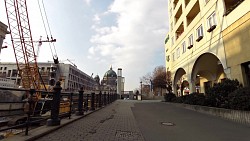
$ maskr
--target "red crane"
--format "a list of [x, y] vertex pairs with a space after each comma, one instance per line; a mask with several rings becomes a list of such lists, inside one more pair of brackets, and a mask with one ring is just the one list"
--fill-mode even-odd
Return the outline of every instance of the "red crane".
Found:
[[[40, 90], [40, 85], [39, 72], [35, 53], [32, 36], [31, 32], [29, 19], [27, 7], [26, 0], [3, 0], [5, 1], [5, 5], [7, 16], [10, 33], [14, 52], [18, 71], [21, 78], [23, 88], [28, 89], [33, 88], [37, 90]], [[40, 98], [40, 94], [38, 92], [35, 97]]]

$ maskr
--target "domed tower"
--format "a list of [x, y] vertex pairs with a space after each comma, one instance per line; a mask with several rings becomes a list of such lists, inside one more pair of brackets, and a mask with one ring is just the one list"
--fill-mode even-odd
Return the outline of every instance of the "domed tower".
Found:
[[111, 90], [115, 92], [116, 92], [117, 88], [117, 75], [115, 71], [114, 72], [111, 65], [111, 68], [105, 73], [102, 81], [101, 84], [102, 85], [104, 90], [110, 91]]
[[96, 75], [94, 78], [95, 82], [100, 85], [100, 79], [99, 75]]

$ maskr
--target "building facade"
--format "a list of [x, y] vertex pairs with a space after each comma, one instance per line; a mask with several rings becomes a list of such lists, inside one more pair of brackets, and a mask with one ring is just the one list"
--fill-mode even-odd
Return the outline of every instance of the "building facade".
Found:
[[[44, 86], [43, 83], [41, 87], [43, 90], [45, 86], [48, 89], [52, 89], [53, 85], [49, 84], [51, 79], [55, 79], [55, 81], [59, 81], [61, 82], [61, 86], [63, 91], [78, 91], [82, 86], [85, 91], [90, 91], [95, 89], [97, 84], [93, 78], [70, 64], [59, 63], [58, 67], [55, 66], [54, 63], [39, 62], [38, 64], [40, 75], [41, 73], [42, 81], [44, 82]], [[22, 84], [20, 76], [18, 74], [17, 67], [16, 63], [0, 63], [0, 78], [9, 80], [14, 81], [14, 85], [21, 86]], [[52, 75], [52, 70], [55, 70], [56, 73]], [[55, 68], [60, 68], [58, 69]]]
[[9, 32], [8, 29], [7, 31], [8, 26], [4, 24], [0, 21], [0, 54], [1, 52], [2, 47], [3, 49], [2, 43], [3, 45], [3, 40], [5, 39], [5, 35], [10, 33]]
[[250, 8], [246, 5], [250, 5], [250, 1], [244, 0], [231, 1], [227, 0], [169, 0], [168, 11], [169, 9], [169, 25], [170, 29], [165, 41], [166, 67], [167, 71], [171, 73], [171, 77], [174, 94], [183, 95], [193, 92], [198, 92], [205, 93], [207, 89], [217, 83], [222, 81], [226, 78], [237, 79], [245, 86], [249, 86], [249, 67], [250, 56], [246, 53], [250, 51], [249, 47], [250, 27], [249, 21], [250, 17], [249, 12]]

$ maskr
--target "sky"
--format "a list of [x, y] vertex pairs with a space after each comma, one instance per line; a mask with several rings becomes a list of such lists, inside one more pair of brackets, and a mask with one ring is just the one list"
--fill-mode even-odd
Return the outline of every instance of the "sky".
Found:
[[[34, 41], [38, 41], [41, 35], [44, 41], [49, 34], [48, 29], [50, 29], [52, 37], [57, 40], [54, 44], [55, 50], [50, 50], [49, 43], [43, 43], [39, 50], [38, 62], [47, 62], [53, 60], [53, 54], [57, 54], [58, 58], [64, 63], [70, 64], [69, 60], [75, 64], [77, 68], [89, 75], [93, 74], [93, 76], [99, 75], [102, 80], [105, 73], [111, 66], [116, 73], [118, 68], [122, 68], [122, 74], [125, 79], [125, 91], [132, 90], [140, 87], [140, 78], [145, 75], [153, 71], [156, 66], [165, 66], [165, 62], [164, 41], [169, 28], [168, 25], [168, 0], [80, 0], [26, 0], [27, 4], [32, 36]], [[0, 62], [14, 62], [15, 59], [9, 35], [7, 35], [3, 45], [7, 45], [9, 47], [1, 50], [0, 58]], [[47, 33], [46, 34], [38, 3], [45, 8], [49, 26], [46, 25]], [[7, 24], [7, 19], [3, 0], [0, 0], [0, 21]], [[37, 50], [37, 44], [35, 44], [35, 50]]]

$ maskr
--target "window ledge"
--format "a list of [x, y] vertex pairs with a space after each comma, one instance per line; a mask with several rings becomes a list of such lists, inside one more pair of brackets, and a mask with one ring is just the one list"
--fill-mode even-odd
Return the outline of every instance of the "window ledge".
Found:
[[199, 36], [196, 40], [198, 43], [203, 37], [203, 36]]
[[210, 27], [207, 31], [208, 32], [212, 32], [216, 27], [216, 25], [214, 25]]
[[191, 49], [193, 46], [193, 45], [191, 45], [187, 47], [189, 48], [187, 49]]

